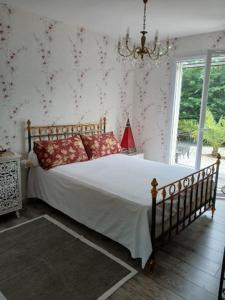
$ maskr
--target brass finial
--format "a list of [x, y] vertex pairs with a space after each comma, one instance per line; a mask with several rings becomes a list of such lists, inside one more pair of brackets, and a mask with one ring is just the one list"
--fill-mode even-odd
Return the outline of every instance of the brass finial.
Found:
[[151, 188], [152, 197], [155, 198], [156, 198], [158, 190], [157, 192], [157, 189], [158, 183], [156, 179], [157, 178], [154, 178], [151, 183], [152, 189]]

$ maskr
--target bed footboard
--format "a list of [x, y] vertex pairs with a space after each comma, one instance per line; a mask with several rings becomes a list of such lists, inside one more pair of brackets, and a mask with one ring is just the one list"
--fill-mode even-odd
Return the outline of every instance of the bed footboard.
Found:
[[158, 183], [155, 177], [151, 183], [152, 208], [151, 233], [151, 238], [153, 250], [150, 260], [151, 271], [153, 271], [155, 263], [154, 254], [155, 256], [155, 251], [159, 244], [166, 240], [170, 240], [174, 235], [178, 234], [208, 210], [211, 209], [213, 218], [215, 210], [216, 195], [220, 161], [221, 157], [218, 153], [217, 161], [213, 164], [187, 176], [160, 188], [157, 188]]

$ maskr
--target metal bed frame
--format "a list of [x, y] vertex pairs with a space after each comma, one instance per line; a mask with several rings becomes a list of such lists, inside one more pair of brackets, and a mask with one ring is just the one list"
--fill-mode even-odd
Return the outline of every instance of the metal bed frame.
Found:
[[[170, 240], [173, 236], [178, 234], [208, 210], [211, 209], [213, 218], [215, 210], [216, 195], [218, 178], [220, 161], [221, 156], [218, 154], [217, 159], [215, 163], [180, 179], [170, 183], [162, 187], [158, 188], [158, 183], [156, 178], [153, 179], [151, 183], [151, 216], [150, 231], [153, 250], [151, 257], [150, 257], [148, 266], [153, 272], [155, 264], [155, 253], [160, 244], [166, 240]], [[28, 150], [32, 150], [32, 142], [35, 140], [42, 140], [44, 139], [51, 140], [69, 137], [75, 134], [93, 134], [104, 133], [106, 130], [106, 118], [104, 117], [97, 123], [92, 123], [68, 125], [36, 126], [32, 126], [30, 120], [27, 121], [28, 143]]]

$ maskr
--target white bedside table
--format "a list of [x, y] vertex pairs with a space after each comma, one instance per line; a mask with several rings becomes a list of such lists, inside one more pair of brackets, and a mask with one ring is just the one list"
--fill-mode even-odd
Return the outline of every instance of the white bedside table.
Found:
[[19, 211], [22, 207], [21, 186], [20, 162], [20, 156], [15, 154], [11, 152], [5, 152], [0, 155], [0, 215], [15, 211], [18, 218], [19, 216]]
[[141, 159], [144, 159], [144, 153], [140, 152], [134, 152], [132, 153], [120, 152], [125, 155], [130, 156]]

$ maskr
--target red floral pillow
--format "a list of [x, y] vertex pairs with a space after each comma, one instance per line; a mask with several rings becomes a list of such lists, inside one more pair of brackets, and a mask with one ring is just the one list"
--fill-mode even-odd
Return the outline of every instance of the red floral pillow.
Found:
[[77, 162], [85, 161], [88, 160], [88, 157], [81, 139], [80, 135], [75, 135], [75, 136], [65, 139], [49, 141], [46, 140], [34, 142], [34, 151], [38, 157], [39, 163], [43, 169], [47, 170], [56, 166]]
[[117, 153], [121, 152], [121, 147], [113, 132], [109, 132], [107, 133], [92, 135], [83, 135], [81, 136], [87, 153], [89, 158], [89, 159], [93, 159], [108, 155]]

